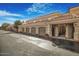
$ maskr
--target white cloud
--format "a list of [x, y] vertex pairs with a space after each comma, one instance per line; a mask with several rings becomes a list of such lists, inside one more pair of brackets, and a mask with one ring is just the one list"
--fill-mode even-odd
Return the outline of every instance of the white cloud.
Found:
[[[0, 10], [0, 24], [5, 23], [11, 23], [11, 24], [15, 22], [13, 21], [19, 20], [19, 19], [24, 17], [24, 15], [13, 13], [8, 12], [4, 10]], [[15, 16], [17, 17], [14, 17]]]
[[12, 13], [8, 12], [4, 10], [0, 10], [0, 16], [21, 16], [23, 15]]
[[15, 18], [7, 17], [6, 17], [5, 20], [8, 21], [12, 22], [20, 19]]
[[3, 21], [0, 21], [0, 24], [4, 23], [8, 23], [13, 24], [15, 22], [13, 21], [20, 20], [18, 18], [14, 18], [8, 17], [3, 17], [5, 18], [1, 19]]
[[26, 10], [28, 13], [34, 13], [32, 12], [41, 13], [46, 13], [44, 12], [50, 9], [50, 6], [52, 6], [52, 4], [44, 3], [34, 3], [31, 7]]

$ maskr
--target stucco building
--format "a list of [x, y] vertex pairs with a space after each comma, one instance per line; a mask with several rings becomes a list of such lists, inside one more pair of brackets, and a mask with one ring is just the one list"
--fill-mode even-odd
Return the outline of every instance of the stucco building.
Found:
[[79, 7], [75, 7], [70, 9], [69, 8], [69, 12], [65, 14], [55, 13], [42, 16], [39, 17], [35, 19], [27, 21], [22, 23], [22, 25], [17, 26], [19, 27], [18, 32], [30, 33], [31, 34], [36, 34], [44, 36], [46, 34], [47, 34], [51, 37], [61, 38], [59, 37], [64, 38], [68, 40], [70, 40], [79, 41]]
[[13, 27], [15, 26], [12, 24], [10, 24], [6, 29], [6, 30], [13, 31], [17, 32], [17, 29]]

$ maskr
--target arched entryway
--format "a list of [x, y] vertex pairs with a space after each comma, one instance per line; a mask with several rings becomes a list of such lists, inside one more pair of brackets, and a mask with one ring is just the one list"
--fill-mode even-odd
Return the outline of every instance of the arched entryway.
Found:
[[31, 33], [34, 34], [36, 34], [36, 28], [34, 27], [31, 28]]
[[59, 36], [61, 37], [65, 37], [66, 27], [64, 24], [62, 24], [58, 26], [59, 30], [58, 28], [59, 32]]
[[45, 35], [46, 33], [46, 27], [39, 27], [39, 30], [38, 31], [40, 35]]

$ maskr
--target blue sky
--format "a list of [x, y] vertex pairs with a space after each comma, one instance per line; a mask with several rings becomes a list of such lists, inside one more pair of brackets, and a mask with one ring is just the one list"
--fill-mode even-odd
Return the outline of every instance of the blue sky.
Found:
[[79, 6], [79, 4], [75, 3], [3, 3], [1, 4], [0, 2], [0, 25], [3, 23], [7, 22], [8, 23], [12, 23], [16, 20], [29, 20], [39, 16], [46, 15], [46, 14], [58, 12], [59, 13], [65, 13], [69, 11], [69, 7], [70, 8], [74, 7]]

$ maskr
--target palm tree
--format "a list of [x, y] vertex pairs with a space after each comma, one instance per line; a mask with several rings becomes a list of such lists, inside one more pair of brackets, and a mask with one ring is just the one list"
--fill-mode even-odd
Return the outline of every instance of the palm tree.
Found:
[[18, 30], [18, 26], [22, 24], [20, 20], [16, 20], [14, 23], [14, 29], [15, 27], [17, 31]]

